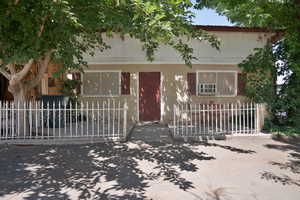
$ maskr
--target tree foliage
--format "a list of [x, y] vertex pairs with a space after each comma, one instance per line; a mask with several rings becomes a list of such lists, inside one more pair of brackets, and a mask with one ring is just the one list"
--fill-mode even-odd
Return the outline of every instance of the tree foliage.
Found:
[[[121, 35], [128, 34], [132, 37], [139, 39], [142, 43], [148, 59], [153, 61], [156, 49], [157, 50], [161, 44], [169, 45], [179, 52], [182, 58], [187, 65], [191, 65], [193, 49], [189, 47], [183, 38], [189, 39], [208, 40], [214, 48], [218, 46], [218, 41], [212, 36], [203, 31], [194, 29], [192, 25], [193, 14], [189, 9], [194, 5], [188, 0], [45, 0], [41, 1], [31, 0], [1, 0], [0, 5], [0, 71], [10, 82], [9, 90], [14, 94], [18, 94], [23, 90], [27, 90], [36, 86], [39, 82], [49, 63], [53, 61], [59, 62], [61, 66], [60, 71], [62, 73], [67, 70], [74, 69], [81, 70], [81, 67], [86, 64], [82, 54], [86, 53], [93, 54], [95, 49], [100, 49], [102, 52], [110, 46], [103, 41], [103, 35], [112, 36], [116, 33]], [[34, 79], [25, 81], [25, 77], [31, 70], [35, 63], [38, 67], [38, 74]]]
[[[198, 0], [196, 7], [201, 8], [206, 7], [216, 9], [219, 14], [227, 16], [232, 23], [243, 26], [256, 26], [269, 28], [269, 30], [280, 29], [285, 31], [280, 41], [274, 44], [268, 43], [263, 49], [258, 49], [243, 62], [240, 65], [248, 75], [247, 86], [247, 93], [249, 97], [255, 101], [267, 103], [272, 115], [272, 122], [279, 124], [284, 124], [300, 126], [300, 50], [300, 0]], [[276, 78], [280, 76], [285, 76], [282, 86], [276, 90]]]
[[[247, 75], [247, 79], [246, 94], [252, 101], [260, 103], [267, 103], [268, 109], [271, 115], [271, 121], [276, 124], [300, 125], [299, 116], [300, 99], [299, 80], [298, 74], [291, 71], [289, 67], [294, 61], [289, 55], [288, 45], [283, 40], [271, 45], [268, 45], [264, 48], [256, 49], [254, 54], [251, 55], [239, 65]], [[284, 84], [276, 86], [276, 81], [277, 77], [284, 77]]]
[[222, 15], [227, 16], [230, 21], [239, 25], [246, 26], [274, 27], [279, 28], [295, 27], [300, 24], [296, 22], [297, 17], [299, 17], [299, 0], [197, 0], [196, 8], [201, 8], [206, 7], [216, 9], [217, 12]]

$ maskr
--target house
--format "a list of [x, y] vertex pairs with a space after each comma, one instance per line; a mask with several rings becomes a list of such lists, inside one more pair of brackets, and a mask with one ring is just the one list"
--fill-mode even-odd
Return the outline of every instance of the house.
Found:
[[[220, 50], [213, 48], [207, 43], [192, 40], [188, 43], [194, 50], [194, 56], [199, 59], [194, 60], [191, 68], [185, 65], [176, 51], [166, 45], [157, 50], [154, 62], [148, 62], [139, 41], [128, 36], [108, 38], [103, 38], [112, 48], [103, 52], [95, 52], [95, 56], [84, 55], [89, 67], [84, 67], [84, 73], [73, 72], [66, 77], [81, 80], [81, 86], [77, 88], [80, 103], [67, 105], [57, 103], [51, 104], [38, 101], [24, 105], [29, 116], [28, 123], [18, 123], [25, 116], [10, 103], [0, 103], [0, 142], [23, 143], [42, 142], [59, 142], [67, 140], [73, 142], [78, 139], [99, 140], [103, 141], [112, 140], [125, 140], [136, 123], [146, 121], [168, 124], [174, 137], [196, 137], [220, 135], [252, 135], [259, 134], [261, 129], [266, 112], [263, 106], [258, 104], [249, 104], [249, 100], [245, 95], [245, 82], [242, 69], [237, 66], [257, 48], [262, 47], [268, 42], [272, 42], [280, 37], [280, 33], [260, 28], [213, 26], [195, 26], [217, 36], [221, 40]], [[36, 94], [49, 95], [61, 95], [65, 77], [53, 78], [52, 74], [60, 67], [52, 63], [48, 68], [38, 88], [29, 95], [35, 100]], [[1, 97], [8, 90], [3, 87], [0, 92]]]
[[[145, 54], [141, 49], [141, 45], [139, 41], [128, 36], [124, 38], [117, 37], [111, 38], [105, 38], [106, 42], [113, 48], [103, 52], [96, 52], [94, 58], [87, 55], [85, 57], [88, 62], [88, 68], [84, 68], [84, 73], [78, 76], [82, 82], [80, 94], [80, 99], [84, 101], [95, 101], [108, 99], [121, 100], [127, 100], [129, 109], [129, 118], [132, 122], [149, 121], [158, 121], [163, 123], [167, 123], [171, 121], [173, 116], [173, 104], [190, 103], [216, 104], [223, 103], [244, 102], [248, 101], [244, 94], [244, 83], [242, 71], [237, 65], [253, 52], [254, 48], [262, 47], [269, 41], [275, 37], [276, 33], [268, 31], [262, 28], [232, 27], [222, 26], [197, 26], [196, 28], [203, 29], [217, 36], [221, 42], [220, 50], [213, 49], [208, 43], [195, 41], [189, 41], [190, 46], [194, 48], [194, 55], [199, 60], [194, 60], [191, 68], [185, 65], [178, 54], [171, 48], [166, 46], [162, 46], [155, 55], [155, 60], [152, 62], [147, 61]], [[48, 76], [53, 70], [51, 67], [42, 82], [42, 94], [59, 94], [58, 86]]]

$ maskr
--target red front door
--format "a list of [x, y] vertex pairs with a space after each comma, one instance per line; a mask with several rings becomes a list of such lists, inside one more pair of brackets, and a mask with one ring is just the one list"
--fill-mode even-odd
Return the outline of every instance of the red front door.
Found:
[[140, 121], [159, 121], [160, 119], [161, 112], [160, 107], [160, 72], [140, 72], [139, 75], [139, 117]]

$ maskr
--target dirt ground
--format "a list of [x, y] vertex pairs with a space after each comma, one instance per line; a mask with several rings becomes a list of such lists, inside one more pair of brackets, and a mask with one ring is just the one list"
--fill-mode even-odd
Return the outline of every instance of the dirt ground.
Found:
[[206, 143], [147, 143], [139, 141], [123, 143], [109, 143], [82, 145], [36, 146], [0, 146], [0, 199], [30, 199], [34, 200], [41, 199], [67, 199], [140, 200], [144, 199], [161, 200], [282, 200], [300, 200], [300, 144], [288, 144], [261, 137], [235, 137], [222, 141], [210, 141]]

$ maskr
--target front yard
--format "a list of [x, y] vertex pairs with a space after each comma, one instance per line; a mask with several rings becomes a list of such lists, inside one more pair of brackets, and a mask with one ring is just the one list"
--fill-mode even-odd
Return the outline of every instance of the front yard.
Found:
[[176, 200], [257, 200], [280, 200], [284, 199], [295, 200], [300, 199], [300, 144], [288, 144], [261, 137], [234, 137], [224, 141], [210, 141], [209, 143], [173, 144], [154, 143], [150, 144], [140, 142], [93, 144], [87, 145], [35, 146], [0, 146], [0, 199], [107, 199], [114, 200], [127, 199], [140, 200], [144, 199], [163, 200], [171, 199]]

